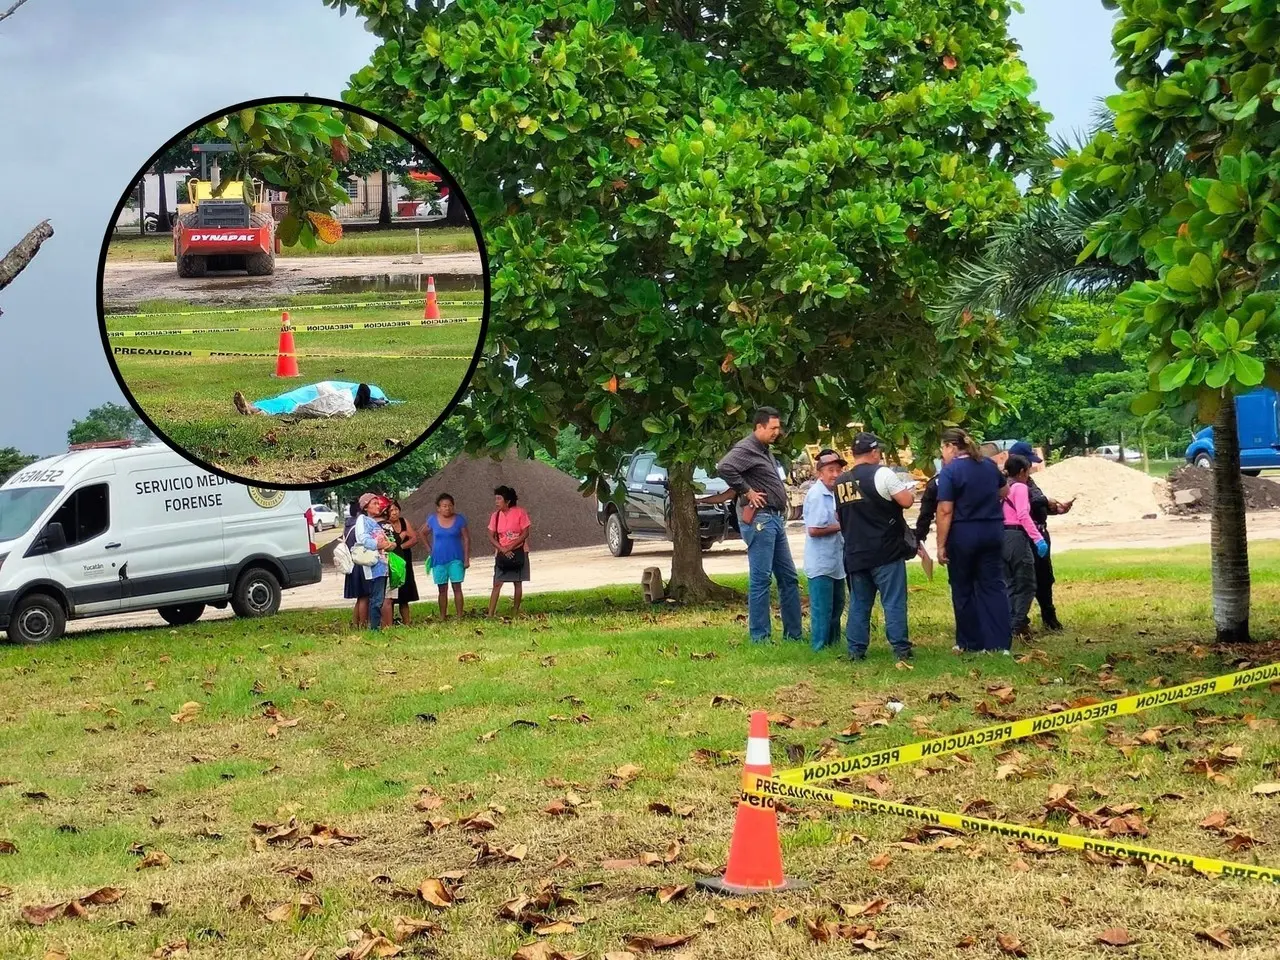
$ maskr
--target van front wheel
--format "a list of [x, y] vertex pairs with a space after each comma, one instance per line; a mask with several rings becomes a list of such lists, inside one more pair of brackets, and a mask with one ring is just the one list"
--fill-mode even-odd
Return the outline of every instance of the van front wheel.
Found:
[[240, 617], [260, 617], [274, 614], [279, 610], [281, 599], [281, 589], [278, 579], [270, 571], [260, 567], [252, 567], [241, 574], [233, 592], [231, 603], [234, 613]]
[[66, 619], [65, 612], [57, 599], [46, 594], [35, 593], [25, 597], [18, 605], [11, 619], [8, 631], [9, 638], [17, 643], [32, 644], [49, 642], [59, 638], [64, 634]]
[[157, 612], [171, 626], [181, 626], [196, 622], [202, 616], [206, 604], [200, 603], [189, 603], [162, 607]]

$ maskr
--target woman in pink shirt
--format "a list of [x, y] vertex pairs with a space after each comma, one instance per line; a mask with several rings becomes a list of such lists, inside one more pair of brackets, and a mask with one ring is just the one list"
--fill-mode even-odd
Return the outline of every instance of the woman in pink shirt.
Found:
[[1045, 556], [1049, 545], [1031, 518], [1029, 490], [1027, 484], [1030, 468], [1030, 462], [1022, 456], [1009, 455], [1004, 468], [1009, 481], [1005, 498], [1002, 502], [1004, 528], [1003, 558], [1014, 636], [1030, 639], [1029, 612], [1036, 591], [1035, 555]]
[[490, 619], [494, 616], [503, 583], [514, 583], [514, 613], [519, 616], [522, 597], [522, 584], [531, 578], [527, 543], [531, 529], [531, 521], [526, 511], [517, 505], [517, 495], [515, 489], [504, 485], [494, 489], [495, 511], [491, 516], [488, 527], [490, 540], [495, 550], [494, 580], [488, 611]]

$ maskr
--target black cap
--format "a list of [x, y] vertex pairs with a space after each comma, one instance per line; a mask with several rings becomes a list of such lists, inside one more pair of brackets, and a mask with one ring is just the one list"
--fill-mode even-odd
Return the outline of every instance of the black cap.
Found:
[[880, 449], [880, 441], [873, 433], [863, 431], [857, 434], [852, 445], [852, 452], [859, 456], [873, 452]]

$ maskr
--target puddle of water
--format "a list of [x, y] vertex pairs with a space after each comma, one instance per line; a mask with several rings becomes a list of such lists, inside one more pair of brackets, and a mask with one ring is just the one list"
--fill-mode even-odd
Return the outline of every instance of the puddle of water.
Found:
[[[306, 292], [340, 293], [393, 292], [425, 292], [428, 278], [426, 274], [379, 274], [317, 279], [307, 284]], [[482, 277], [462, 274], [434, 274], [436, 291], [482, 291]]]

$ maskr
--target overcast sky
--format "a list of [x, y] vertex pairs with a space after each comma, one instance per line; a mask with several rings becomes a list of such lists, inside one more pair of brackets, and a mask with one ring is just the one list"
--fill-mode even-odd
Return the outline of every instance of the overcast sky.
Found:
[[[64, 450], [70, 421], [103, 402], [124, 402], [104, 356], [96, 320], [96, 269], [103, 234], [120, 193], [153, 149], [197, 118], [244, 99], [308, 94], [338, 98], [350, 75], [366, 63], [376, 42], [350, 14], [344, 18], [317, 0], [218, 0], [214, 5], [164, 0], [30, 0], [0, 27], [0, 103], [0, 255], [41, 219], [50, 218], [56, 233], [21, 277], [0, 295], [0, 374], [6, 415], [0, 419], [0, 447], [14, 446], [33, 454]], [[1012, 23], [1039, 88], [1036, 99], [1055, 116], [1054, 133], [1086, 128], [1095, 100], [1114, 91], [1114, 68], [1110, 59], [1110, 16], [1097, 0], [1025, 0], [1028, 11]], [[200, 26], [216, 10], [217, 30]]]

